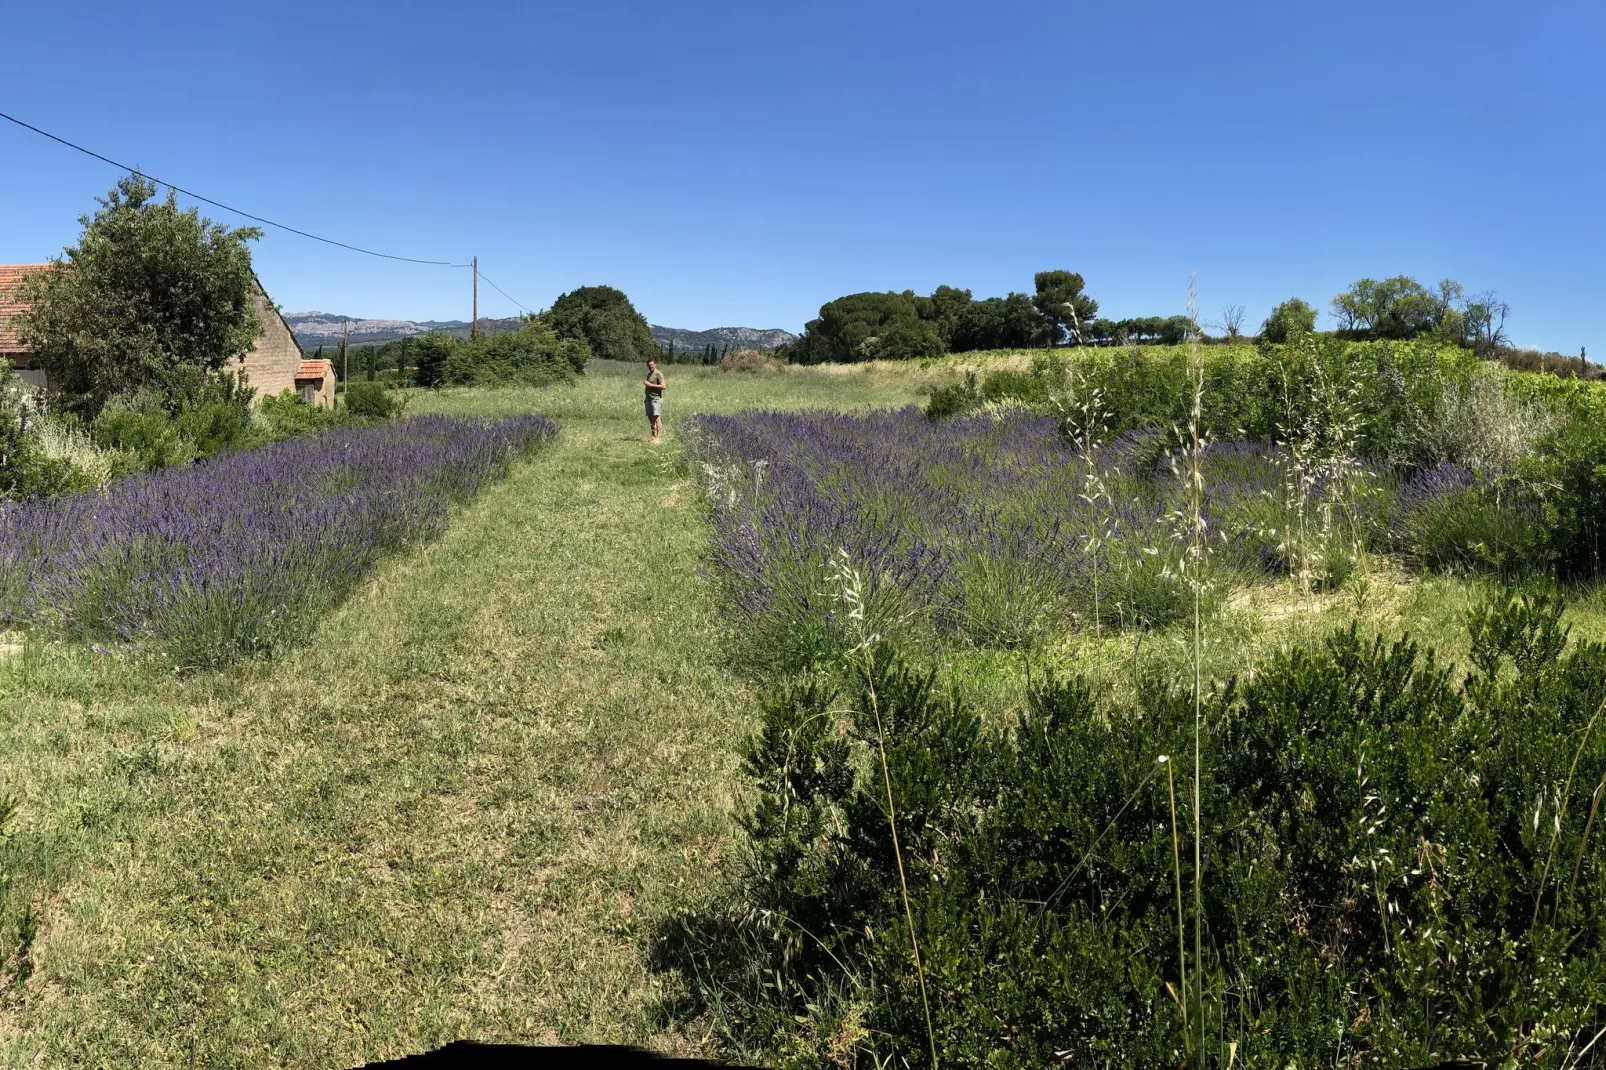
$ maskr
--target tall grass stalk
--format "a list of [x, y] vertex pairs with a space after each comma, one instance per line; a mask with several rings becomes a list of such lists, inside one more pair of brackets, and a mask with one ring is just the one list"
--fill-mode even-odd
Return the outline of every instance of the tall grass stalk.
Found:
[[[1557, 810], [1553, 823], [1553, 832], [1542, 873], [1536, 888], [1533, 916], [1533, 923], [1537, 925], [1544, 888], [1548, 881], [1562, 827], [1565, 820], [1571, 785], [1576, 775], [1579, 762], [1596, 724], [1606, 710], [1606, 696], [1601, 702], [1587, 724], [1576, 748], [1562, 792], [1558, 799]], [[1555, 909], [1559, 912], [1560, 896], [1558, 891]]]
[[1200, 348], [1195, 274], [1190, 275], [1188, 309], [1190, 324], [1189, 372], [1192, 385], [1192, 401], [1189, 422], [1189, 473], [1190, 543], [1188, 565], [1191, 572], [1193, 602], [1192, 657], [1194, 725], [1194, 956], [1199, 1059], [1203, 1060], [1205, 1038], [1203, 970], [1202, 825], [1202, 664], [1203, 656], [1202, 601], [1204, 577], [1203, 570], [1206, 544], [1203, 511], [1203, 464], [1202, 405], [1204, 393], [1204, 368]]
[[1187, 961], [1185, 945], [1184, 905], [1180, 856], [1180, 833], [1177, 821], [1176, 801], [1173, 765], [1168, 755], [1160, 755], [1158, 762], [1165, 764], [1167, 772], [1173, 846], [1177, 920], [1179, 978], [1182, 996], [1179, 1003], [1183, 1019], [1184, 1036], [1190, 1036], [1187, 1013]]
[[900, 890], [922, 1002], [933, 1070], [937, 1070], [939, 1062], [925, 976], [914, 922], [905, 869], [897, 827], [896, 809], [885, 742], [885, 735], [875, 683], [875, 650], [881, 636], [868, 631], [862, 580], [846, 549], [842, 548], [834, 565], [840, 599], [847, 608], [850, 624], [856, 631], [857, 644], [849, 653], [850, 660], [856, 659], [864, 677], [868, 702], [875, 721], [878, 755], [886, 797], [889, 830], [900, 884]]
[[1606, 777], [1603, 777], [1592, 794], [1590, 811], [1581, 837], [1569, 888], [1569, 899], [1575, 895], [1583, 858], [1597, 815], [1602, 793], [1606, 791]]
[[1114, 534], [1116, 515], [1107, 477], [1114, 478], [1116, 473], [1099, 464], [1099, 451], [1108, 432], [1108, 419], [1103, 387], [1089, 385], [1074, 364], [1068, 373], [1070, 395], [1065, 404], [1056, 401], [1083, 461], [1082, 486], [1079, 498], [1089, 506], [1089, 529], [1084, 541], [1089, 552], [1093, 607], [1093, 624], [1095, 639], [1102, 640], [1101, 559], [1104, 548]]

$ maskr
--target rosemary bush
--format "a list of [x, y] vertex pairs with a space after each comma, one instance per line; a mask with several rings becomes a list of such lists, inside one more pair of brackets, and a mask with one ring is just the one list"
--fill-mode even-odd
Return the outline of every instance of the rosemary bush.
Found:
[[[1579, 1066], [1606, 1017], [1606, 856], [1596, 808], [1606, 784], [1606, 647], [1568, 641], [1555, 597], [1502, 593], [1473, 611], [1469, 624], [1476, 668], [1462, 679], [1414, 644], [1337, 631], [1315, 650], [1288, 650], [1203, 696], [1202, 784], [1191, 783], [1194, 709], [1191, 689], [1154, 688], [1131, 706], [1100, 697], [1078, 678], [1040, 680], [1012, 727], [983, 723], [934, 675], [885, 650], [838, 695], [817, 678], [774, 686], [746, 760], [757, 801], [749, 820], [751, 850], [738, 896], [713, 916], [681, 919], [665, 949], [731, 1042], [801, 1066], [925, 1063], [929, 1039], [911, 948], [918, 946], [940, 1061], [1008, 1067], [1071, 1065], [1418, 1066], [1458, 1057], [1545, 1068]], [[1191, 799], [1207, 798], [1199, 825], [1201, 955], [1179, 937], [1181, 891], [1195, 892]], [[881, 769], [873, 756], [880, 730], [916, 945], [907, 933]]]

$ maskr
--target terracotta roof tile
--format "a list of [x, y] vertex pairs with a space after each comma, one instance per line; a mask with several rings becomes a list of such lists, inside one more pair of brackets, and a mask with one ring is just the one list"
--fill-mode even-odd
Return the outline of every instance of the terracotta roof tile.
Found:
[[26, 306], [17, 297], [17, 291], [26, 276], [50, 268], [50, 264], [29, 264], [25, 265], [0, 265], [0, 352], [23, 352], [10, 321], [12, 317], [26, 310]]
[[297, 380], [312, 379], [321, 379], [331, 377], [333, 373], [332, 363], [326, 359], [303, 360], [300, 364], [295, 377]]

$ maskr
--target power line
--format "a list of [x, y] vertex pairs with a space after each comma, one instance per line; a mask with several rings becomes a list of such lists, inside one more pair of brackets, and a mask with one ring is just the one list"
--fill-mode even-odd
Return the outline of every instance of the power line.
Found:
[[[139, 169], [122, 163], [35, 126], [1, 111], [0, 118], [62, 145], [162, 186], [166, 186], [186, 196], [256, 222], [317, 241], [366, 255], [409, 263], [456, 268], [469, 268], [472, 264], [419, 259], [374, 251], [318, 235], [253, 214], [162, 180]], [[517, 300], [481, 272], [477, 275], [505, 298], [528, 314], [536, 314], [533, 310]]]
[[481, 271], [478, 274], [479, 278], [484, 281], [504, 297], [527, 313], [533, 315], [535, 312], [513, 298], [498, 286]]
[[162, 180], [140, 170], [117, 161], [4, 113], [0, 111], [0, 118], [84, 154], [162, 186], [166, 186], [186, 196], [251, 220], [304, 237], [366, 255], [416, 264], [465, 268], [471, 265], [399, 256], [375, 251], [324, 237], [255, 215]]

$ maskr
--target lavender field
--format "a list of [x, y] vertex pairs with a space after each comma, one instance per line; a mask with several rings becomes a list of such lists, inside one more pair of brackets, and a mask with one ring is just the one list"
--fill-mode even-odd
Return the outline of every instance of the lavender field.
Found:
[[867, 610], [879, 630], [918, 626], [980, 646], [1022, 647], [1056, 630], [1159, 626], [1190, 612], [1196, 582], [1213, 598], [1235, 585], [1281, 576], [1320, 587], [1339, 583], [1375, 551], [1408, 550], [1414, 518], [1472, 481], [1468, 471], [1448, 465], [1410, 476], [1362, 461], [1314, 462], [1278, 445], [1248, 442], [1214, 444], [1203, 452], [1201, 522], [1208, 552], [1197, 566], [1190, 565], [1187, 479], [1158, 435], [1127, 434], [1100, 444], [1068, 440], [1052, 417], [978, 415], [933, 422], [913, 408], [864, 414], [751, 412], [696, 418], [689, 447], [712, 504], [714, 572], [747, 632], [790, 664], [809, 664], [832, 656], [847, 640], [830, 574], [839, 560], [859, 570], [867, 587]]
[[469, 499], [519, 457], [556, 436], [556, 424], [542, 415], [525, 415], [490, 422], [427, 415], [379, 427], [337, 431], [119, 480], [100, 491], [0, 507], [0, 628], [38, 627], [107, 649], [157, 650], [179, 668], [214, 667], [303, 640], [319, 615], [359, 583], [385, 554], [431, 539], [447, 527], [451, 506]]

